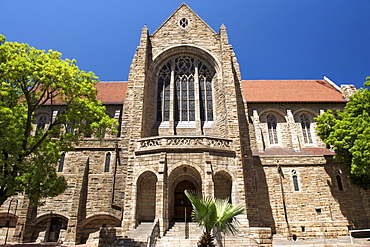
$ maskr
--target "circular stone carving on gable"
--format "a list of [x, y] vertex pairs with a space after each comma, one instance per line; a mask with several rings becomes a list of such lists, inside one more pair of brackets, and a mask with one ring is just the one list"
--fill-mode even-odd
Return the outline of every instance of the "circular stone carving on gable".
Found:
[[179, 25], [180, 27], [185, 29], [189, 24], [189, 20], [186, 18], [181, 18], [179, 21]]

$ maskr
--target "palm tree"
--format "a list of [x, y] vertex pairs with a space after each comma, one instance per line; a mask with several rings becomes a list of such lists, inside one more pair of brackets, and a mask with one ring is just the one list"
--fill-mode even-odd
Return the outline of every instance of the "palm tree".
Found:
[[[210, 247], [215, 246], [213, 242], [214, 236], [221, 232], [235, 234], [237, 230], [234, 225], [238, 224], [236, 217], [244, 212], [244, 207], [241, 205], [234, 206], [230, 204], [228, 199], [221, 199], [210, 197], [204, 197], [201, 193], [192, 191], [185, 191], [186, 196], [187, 196], [191, 203], [193, 208], [192, 215], [192, 219], [205, 229], [198, 243], [198, 246], [208, 246]], [[211, 233], [213, 228], [213, 234]]]

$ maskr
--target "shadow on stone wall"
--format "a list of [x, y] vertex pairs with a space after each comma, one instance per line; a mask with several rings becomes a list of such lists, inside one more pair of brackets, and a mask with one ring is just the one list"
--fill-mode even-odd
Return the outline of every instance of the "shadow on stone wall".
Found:
[[[231, 61], [233, 71], [237, 104], [239, 123], [239, 134], [242, 154], [243, 170], [244, 175], [245, 197], [247, 208], [247, 215], [250, 227], [271, 227], [272, 232], [275, 233], [275, 224], [272, 215], [271, 207], [268, 195], [268, 191], [266, 182], [266, 178], [261, 164], [255, 165], [251, 149], [248, 119], [247, 116], [248, 112], [244, 103], [241, 86], [235, 67], [234, 61]], [[256, 174], [262, 174], [259, 176], [256, 180]]]
[[263, 226], [266, 226], [271, 227], [271, 230], [274, 235], [276, 231], [275, 221], [273, 216], [272, 211], [268, 189], [268, 183], [267, 185], [266, 175], [260, 160], [259, 157], [254, 157], [254, 167], [257, 180], [257, 187], [258, 201], [260, 217]]
[[[370, 191], [361, 191], [359, 187], [355, 185], [351, 184], [348, 178], [345, 173], [348, 166], [340, 164], [334, 160], [331, 156], [327, 156], [326, 159], [327, 165], [325, 166], [325, 170], [330, 177], [327, 181], [331, 193], [333, 197], [339, 204], [341, 213], [349, 222], [348, 229], [359, 229], [370, 228], [369, 201], [364, 198], [367, 194], [367, 198], [369, 198]], [[339, 184], [337, 176], [340, 176], [342, 183], [342, 189]]]

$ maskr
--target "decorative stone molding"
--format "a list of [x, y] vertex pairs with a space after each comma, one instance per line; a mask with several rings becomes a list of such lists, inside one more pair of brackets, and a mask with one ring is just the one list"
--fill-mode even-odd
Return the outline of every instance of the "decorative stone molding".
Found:
[[220, 138], [206, 137], [172, 136], [170, 137], [159, 137], [140, 139], [137, 146], [135, 153], [139, 153], [155, 151], [161, 150], [178, 149], [188, 149], [211, 150], [216, 150], [224, 152], [232, 152], [232, 141], [227, 139]]

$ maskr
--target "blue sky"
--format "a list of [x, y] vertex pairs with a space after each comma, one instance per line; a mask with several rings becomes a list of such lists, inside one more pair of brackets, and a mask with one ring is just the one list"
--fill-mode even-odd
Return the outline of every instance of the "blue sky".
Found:
[[[217, 32], [222, 23], [226, 25], [230, 43], [232, 44], [241, 67], [242, 79], [322, 79], [324, 74], [337, 84], [353, 84], [361, 88], [366, 77], [370, 75], [370, 0], [190, 0], [185, 2], [206, 22]], [[75, 58], [80, 69], [93, 72], [103, 81], [118, 81], [127, 80], [129, 69], [135, 50], [139, 43], [141, 28], [146, 24], [151, 34], [182, 4], [183, 0], [149, 0], [145, 1], [111, 0], [0, 0], [0, 33], [5, 35], [7, 40], [27, 43], [39, 49], [53, 49], [61, 52], [64, 58]]]

